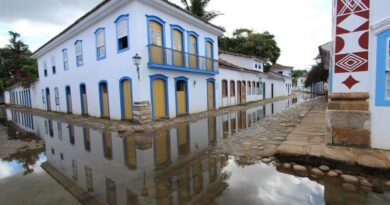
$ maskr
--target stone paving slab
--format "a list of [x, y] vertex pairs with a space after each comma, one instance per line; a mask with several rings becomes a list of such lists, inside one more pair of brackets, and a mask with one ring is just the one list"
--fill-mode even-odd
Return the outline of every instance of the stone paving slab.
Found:
[[337, 146], [327, 145], [325, 141], [326, 131], [326, 118], [325, 120], [326, 101], [324, 100], [320, 106], [317, 106], [310, 110], [293, 131], [288, 134], [287, 138], [277, 149], [277, 154], [283, 156], [308, 157], [318, 157], [342, 162], [351, 165], [355, 165], [369, 168], [382, 169], [390, 169], [390, 151], [374, 149], [369, 149], [350, 147]]

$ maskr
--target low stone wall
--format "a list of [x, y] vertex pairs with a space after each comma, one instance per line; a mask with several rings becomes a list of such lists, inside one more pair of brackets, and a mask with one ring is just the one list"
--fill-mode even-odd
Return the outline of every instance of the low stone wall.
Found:
[[371, 118], [369, 110], [369, 105], [368, 101], [369, 95], [368, 93], [332, 93], [328, 95], [330, 100], [326, 111], [327, 125], [327, 136], [325, 140], [327, 144], [358, 147], [369, 148], [371, 144], [371, 133], [370, 126]]

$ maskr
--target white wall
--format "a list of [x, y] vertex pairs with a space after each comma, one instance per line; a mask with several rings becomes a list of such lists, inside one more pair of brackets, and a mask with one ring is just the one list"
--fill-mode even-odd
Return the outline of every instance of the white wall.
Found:
[[[214, 40], [214, 58], [218, 60], [218, 50], [217, 35], [205, 29], [190, 23], [178, 14], [173, 13], [169, 13], [156, 6], [151, 6], [138, 1], [132, 1], [119, 9], [105, 17], [103, 16], [95, 22], [88, 28], [76, 34], [38, 59], [40, 82], [38, 90], [48, 87], [54, 94], [54, 88], [58, 87], [60, 91], [60, 106], [59, 111], [66, 112], [65, 88], [68, 84], [71, 88], [73, 110], [74, 114], [81, 114], [81, 103], [79, 87], [81, 83], [86, 83], [88, 110], [90, 115], [100, 117], [99, 91], [98, 86], [99, 81], [104, 80], [108, 82], [109, 95], [110, 115], [112, 119], [121, 119], [119, 80], [123, 77], [130, 77], [132, 81], [133, 102], [142, 101], [151, 101], [150, 86], [149, 76], [156, 74], [162, 74], [168, 77], [169, 114], [170, 118], [176, 116], [176, 108], [174, 90], [174, 78], [181, 76], [189, 78], [189, 98], [198, 100], [190, 100], [189, 109], [190, 113], [194, 113], [207, 110], [207, 104], [206, 79], [211, 78], [215, 78], [215, 76], [206, 74], [196, 74], [188, 72], [174, 71], [169, 71], [162, 69], [158, 69], [148, 68], [147, 30], [146, 15], [152, 15], [157, 16], [165, 21], [165, 46], [171, 48], [171, 33], [170, 24], [176, 24], [181, 26], [187, 31], [196, 31], [199, 35], [198, 44], [200, 57], [205, 55], [205, 37], [210, 38]], [[130, 50], [121, 53], [117, 53], [115, 19], [122, 14], [129, 14], [129, 22]], [[95, 30], [102, 27], [105, 28], [106, 54], [107, 58], [97, 61], [96, 59]], [[74, 44], [76, 40], [82, 40], [84, 65], [80, 67], [76, 67]], [[132, 58], [136, 53], [142, 57], [142, 61], [140, 67], [141, 73], [139, 81], [137, 78], [136, 67], [133, 65]], [[64, 71], [61, 52], [63, 48], [68, 48], [69, 71]], [[51, 69], [51, 59], [54, 55], [56, 62], [56, 75], [52, 74]], [[48, 66], [48, 77], [43, 77], [43, 67], [45, 61]], [[185, 31], [184, 39], [185, 37], [184, 51], [187, 51], [187, 36]], [[54, 96], [52, 93], [52, 98], [51, 102], [54, 102]], [[194, 81], [196, 81], [196, 86], [192, 86]], [[41, 106], [34, 106], [38, 108]]]
[[[263, 72], [264, 70], [264, 63], [254, 58], [250, 58], [232, 55], [233, 54], [221, 53], [219, 56], [219, 58], [227, 61], [233, 64], [241, 67], [250, 69]], [[257, 68], [256, 69], [256, 65], [261, 66]]]

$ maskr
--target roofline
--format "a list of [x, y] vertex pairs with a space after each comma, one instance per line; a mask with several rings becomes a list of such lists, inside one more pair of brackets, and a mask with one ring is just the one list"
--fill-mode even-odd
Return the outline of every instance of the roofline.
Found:
[[226, 54], [240, 57], [249, 58], [256, 59], [264, 62], [268, 61], [266, 59], [254, 56], [244, 54], [238, 53], [227, 51], [219, 50], [219, 54]]
[[[69, 26], [47, 42], [32, 53], [32, 58], [37, 58], [41, 55], [38, 54], [45, 48], [49, 45], [57, 40], [61, 37], [69, 32], [77, 26], [79, 25], [79, 23], [85, 20], [89, 17], [96, 12], [100, 10], [105, 6], [110, 3], [113, 2], [110, 8], [114, 8], [115, 9], [124, 3], [129, 2], [129, 0], [119, 0], [114, 1], [110, 0], [103, 0], [102, 2], [97, 5], [85, 14], [79, 18]], [[206, 25], [210, 28], [214, 29], [217, 34], [218, 32], [218, 35], [222, 35], [225, 31], [225, 29], [205, 21], [198, 17], [191, 14], [179, 6], [170, 2], [167, 0], [148, 0], [146, 1], [142, 0], [138, 0], [143, 2], [144, 3], [151, 3], [153, 6], [157, 3], [163, 3], [171, 8], [177, 9], [178, 10], [187, 15], [195, 20], [200, 21], [207, 24]]]

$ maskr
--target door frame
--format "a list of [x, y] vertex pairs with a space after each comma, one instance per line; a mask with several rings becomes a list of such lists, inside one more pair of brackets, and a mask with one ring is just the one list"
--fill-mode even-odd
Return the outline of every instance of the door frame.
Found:
[[129, 77], [125, 76], [125, 77], [120, 78], [119, 83], [120, 93], [120, 97], [121, 115], [121, 116], [122, 121], [125, 117], [124, 105], [123, 84], [122, 86], [123, 81], [128, 80], [129, 80], [130, 84], [130, 90], [131, 108], [131, 112], [133, 112], [133, 107], [134, 103], [133, 98], [133, 88], [132, 79]]
[[[188, 86], [188, 78], [184, 77], [185, 76], [182, 76], [174, 78], [175, 94], [176, 110], [176, 116], [178, 116], [178, 114], [188, 114], [189, 112], [189, 96], [188, 89], [189, 91]], [[178, 113], [178, 106], [177, 89], [177, 82], [180, 81], [184, 81], [186, 85], [185, 86], [185, 91], [186, 97], [185, 95], [186, 101], [186, 113]]]
[[99, 95], [100, 111], [100, 115], [101, 117], [105, 117], [104, 115], [103, 100], [101, 85], [104, 84], [106, 84], [107, 90], [107, 101], [108, 111], [108, 115], [107, 117], [110, 118], [110, 112], [109, 99], [109, 95], [108, 82], [106, 80], [102, 80], [98, 82]]
[[168, 90], [168, 77], [164, 75], [160, 74], [157, 74], [149, 76], [150, 78], [150, 88], [151, 106], [151, 115], [153, 120], [154, 118], [154, 105], [153, 88], [153, 81], [157, 79], [160, 79], [164, 81], [165, 83], [165, 101], [166, 113], [166, 117], [169, 117], [169, 107]]
[[206, 82], [207, 96], [206, 94], [207, 98], [207, 110], [211, 110], [208, 108], [210, 107], [209, 104], [209, 98], [208, 100], [209, 92], [208, 85], [210, 81], [213, 85], [213, 110], [217, 109], [216, 108], [216, 95], [215, 97], [216, 92], [215, 91], [216, 87], [215, 82], [217, 81], [213, 78], [210, 78], [206, 80], [207, 84]]

